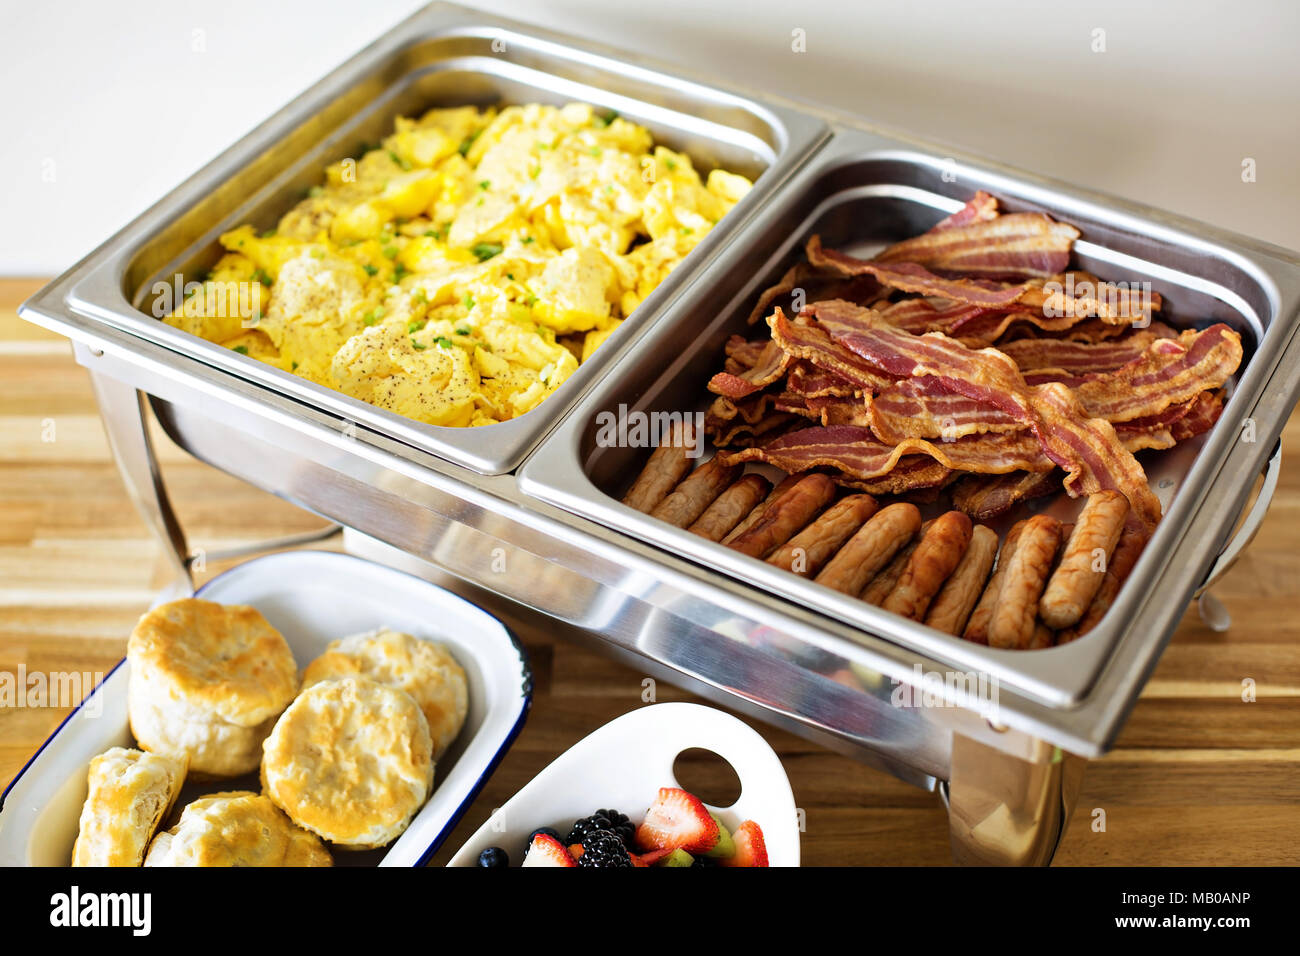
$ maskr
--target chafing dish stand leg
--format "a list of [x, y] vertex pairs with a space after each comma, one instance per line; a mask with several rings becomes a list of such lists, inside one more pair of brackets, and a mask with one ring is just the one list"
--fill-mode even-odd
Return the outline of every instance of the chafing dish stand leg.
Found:
[[1062, 838], [1080, 787], [1086, 760], [1042, 742], [1036, 742], [1032, 760], [1009, 754], [987, 744], [959, 734], [953, 737], [950, 777], [947, 790], [952, 856], [957, 865], [997, 865], [1048, 866]]
[[189, 552], [184, 533], [174, 513], [160, 472], [147, 425], [144, 394], [116, 379], [91, 371], [91, 380], [109, 443], [125, 486], [137, 510], [163, 546], [163, 556], [170, 578], [158, 599], [164, 601], [192, 595], [194, 590], [190, 567]]

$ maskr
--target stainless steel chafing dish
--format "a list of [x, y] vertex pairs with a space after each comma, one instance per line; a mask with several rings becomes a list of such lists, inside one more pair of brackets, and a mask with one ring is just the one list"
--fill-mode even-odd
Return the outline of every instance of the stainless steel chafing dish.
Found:
[[[1037, 864], [1049, 860], [1065, 821], [1082, 762], [1110, 746], [1188, 603], [1234, 560], [1262, 518], [1279, 471], [1278, 436], [1300, 389], [1300, 260], [1289, 252], [1160, 212], [871, 128], [855, 118], [713, 87], [596, 47], [455, 6], [435, 4], [395, 28], [281, 111], [23, 306], [23, 316], [72, 338], [77, 359], [90, 370], [127, 488], [166, 547], [178, 592], [192, 589], [186, 538], [172, 512], [145, 425], [148, 405], [170, 437], [196, 457], [348, 527], [357, 548], [416, 568], [521, 625], [542, 623], [694, 690], [941, 793], [949, 804], [956, 858]], [[1222, 420], [1210, 434], [1147, 462], [1167, 515], [1108, 618], [1082, 641], [1046, 651], [1010, 653], [974, 646], [834, 594], [629, 511], [617, 499], [645, 452], [595, 447], [596, 413], [622, 405], [646, 410], [698, 408], [726, 336], [741, 325], [755, 294], [790, 262], [808, 232], [857, 251], [922, 230], [979, 187], [995, 193], [1010, 207], [1043, 210], [1084, 230], [1075, 257], [1103, 276], [1151, 280], [1175, 322], [1223, 320], [1241, 331], [1248, 351]], [[406, 421], [168, 328], [146, 313], [152, 282], [201, 269], [216, 257], [215, 236], [239, 220], [268, 225], [309, 185], [314, 171], [384, 129], [397, 113], [435, 104], [571, 100], [615, 107], [698, 160], [760, 175], [755, 189], [571, 380], [537, 410], [511, 423], [472, 430], [437, 429]], [[996, 700], [963, 696], [957, 675], [978, 675], [997, 688]], [[899, 705], [899, 690], [925, 685], [939, 705]], [[1265, 482], [1242, 520], [1259, 474]]]

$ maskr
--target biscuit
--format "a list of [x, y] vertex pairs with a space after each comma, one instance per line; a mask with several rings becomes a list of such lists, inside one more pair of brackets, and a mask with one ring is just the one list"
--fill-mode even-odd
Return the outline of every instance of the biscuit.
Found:
[[329, 852], [316, 836], [294, 825], [267, 797], [248, 791], [227, 791], [202, 797], [185, 806], [176, 825], [156, 837], [150, 846], [144, 865], [150, 867], [327, 867], [333, 865]]
[[306, 688], [282, 715], [265, 743], [261, 771], [263, 790], [295, 823], [344, 848], [382, 847], [402, 833], [429, 795], [435, 769], [427, 720], [413, 698], [402, 690], [358, 676], [318, 682]]
[[128, 706], [131, 730], [142, 748], [156, 753], [187, 754], [190, 774], [200, 777], [231, 777], [250, 772], [258, 766], [262, 742], [298, 689], [297, 667], [286, 641], [254, 607], [228, 606], [193, 598], [166, 603], [143, 615], [130, 636], [127, 655], [129, 663]]
[[73, 849], [72, 863], [73, 867], [137, 867], [142, 864], [151, 839], [173, 805], [185, 780], [187, 757], [169, 756], [116, 747], [91, 759], [88, 776], [89, 791], [81, 813], [79, 834]]
[[464, 723], [468, 706], [466, 674], [445, 646], [386, 628], [375, 631], [351, 636], [332, 642], [323, 654], [308, 665], [303, 676], [303, 685], [308, 686], [322, 680], [359, 676], [402, 689], [412, 696], [425, 715], [434, 747], [434, 760], [439, 759], [455, 739]]

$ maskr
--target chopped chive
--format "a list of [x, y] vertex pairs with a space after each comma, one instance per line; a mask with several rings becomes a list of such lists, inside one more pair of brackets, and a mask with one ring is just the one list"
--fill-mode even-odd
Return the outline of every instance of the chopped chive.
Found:
[[323, 195], [324, 191], [321, 186], [313, 186], [308, 191], [308, 196], [312, 198], [317, 198]]
[[456, 335], [467, 336], [471, 335], [471, 329], [464, 327], [459, 327], [454, 330]]
[[538, 297], [534, 294], [530, 293], [526, 300], [526, 304], [530, 309], [534, 307], [538, 301]]
[[412, 339], [411, 342], [412, 347], [416, 350], [425, 350], [428, 346]]
[[390, 149], [387, 152], [390, 159], [401, 168], [404, 170], [411, 170], [411, 163]]
[[408, 323], [408, 334], [413, 334], [421, 329], [425, 326], [426, 322], [417, 320], [414, 320]]
[[463, 301], [464, 307], [468, 310], [472, 310], [475, 305], [475, 301], [471, 295], [467, 295]]
[[607, 128], [614, 120], [618, 118], [620, 114], [616, 110], [612, 110], [606, 115], [593, 117], [593, 124], [600, 128]]
[[530, 244], [534, 242], [534, 237], [530, 236], [525, 236], [522, 241], [524, 245]]
[[422, 288], [416, 290], [413, 296], [413, 301], [420, 304], [423, 304], [427, 302], [427, 295], [424, 289]]
[[296, 360], [291, 363], [291, 371], [295, 371], [299, 368], [299, 364]]
[[242, 355], [248, 355], [248, 350], [246, 346], [242, 345], [237, 345], [232, 350]]
[[491, 188], [491, 184], [490, 180], [483, 180], [478, 182], [479, 189], [485, 191]]
[[393, 279], [394, 283], [398, 283], [410, 272], [402, 263], [397, 263], [394, 270], [394, 275]]
[[455, 348], [455, 342], [448, 338], [443, 336], [439, 336], [434, 339], [434, 341], [437, 345], [448, 348]]
[[270, 286], [273, 284], [273, 280], [264, 269], [258, 268], [253, 275], [254, 279], [263, 285]]
[[459, 153], [463, 156], [467, 155], [473, 144], [483, 131], [479, 130], [472, 133], [467, 138], [463, 140], [459, 147]]
[[382, 253], [386, 258], [394, 259], [400, 251], [396, 245], [390, 245], [383, 246]]
[[372, 276], [376, 275], [378, 271], [377, 267], [367, 264], [363, 265], [363, 269], [368, 276]]
[[471, 248], [471, 252], [477, 257], [480, 262], [486, 261], [500, 254], [503, 250], [503, 246], [498, 243], [485, 242], [476, 244]]
[[275, 228], [271, 228], [262, 232], [259, 237], [263, 239], [267, 239], [271, 238], [275, 236], [277, 231]]

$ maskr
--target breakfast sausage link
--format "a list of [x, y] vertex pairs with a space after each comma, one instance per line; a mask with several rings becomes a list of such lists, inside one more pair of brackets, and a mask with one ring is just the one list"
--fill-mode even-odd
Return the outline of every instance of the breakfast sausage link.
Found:
[[[1080, 514], [1066, 546], [1061, 561], [1049, 581], [1040, 601], [1039, 614], [1044, 623], [1057, 630], [1072, 626], [1080, 620], [1096, 595], [1105, 577], [1105, 567], [1114, 552], [1130, 510], [1129, 502], [1122, 493], [1112, 490], [1103, 490], [1090, 496]], [[1101, 568], [1096, 567], [1099, 555], [1103, 559]]]
[[1038, 603], [1061, 541], [1061, 524], [1057, 519], [1044, 515], [1036, 515], [1027, 521], [1003, 579], [988, 631], [988, 642], [991, 647], [1025, 649], [1033, 642], [1037, 618]]
[[914, 504], [903, 502], [887, 506], [870, 518], [835, 554], [815, 578], [816, 582], [846, 594], [858, 596], [872, 579], [918, 532], [922, 524], [919, 510]]
[[1101, 585], [1086, 612], [1076, 625], [1061, 631], [1058, 635], [1057, 644], [1068, 643], [1085, 634], [1099, 623], [1114, 601], [1123, 583], [1129, 575], [1145, 547], [1147, 539], [1146, 534], [1125, 528], [1110, 560]]
[[806, 577], [814, 577], [835, 553], [879, 508], [876, 499], [867, 494], [852, 494], [838, 501], [789, 541], [780, 547], [766, 560], [770, 563]]
[[886, 610], [917, 621], [923, 620], [931, 602], [957, 566], [968, 548], [972, 533], [972, 522], [968, 516], [958, 511], [950, 511], [937, 518], [914, 551], [895, 588], [886, 598], [881, 606]]
[[763, 558], [787, 541], [821, 512], [833, 499], [836, 489], [834, 482], [824, 474], [816, 473], [804, 476], [784, 494], [772, 502], [753, 525], [728, 545], [733, 549], [756, 558]]
[[1022, 520], [1014, 524], [1008, 532], [997, 558], [996, 567], [967, 623], [963, 633], [964, 638], [978, 644], [988, 644], [988, 629], [1005, 574], [1013, 556], [1027, 521]]
[[992, 529], [984, 525], [973, 527], [970, 543], [958, 564], [930, 606], [925, 619], [927, 625], [954, 635], [960, 635], [982, 592], [993, 566], [998, 548], [998, 536]]
[[897, 585], [914, 552], [936, 519], [931, 519], [921, 524], [918, 535], [912, 538], [894, 557], [886, 566], [869, 581], [861, 595], [861, 599], [870, 604], [880, 606]]
[[689, 526], [688, 531], [712, 541], [720, 541], [764, 499], [771, 489], [771, 482], [759, 474], [750, 474], [742, 477], [721, 493], [696, 521]]
[[768, 495], [764, 500], [760, 503], [733, 529], [722, 539], [722, 543], [728, 545], [752, 526], [762, 515], [770, 504], [791, 489], [800, 479], [800, 475], [787, 475]]
[[692, 524], [742, 472], [743, 465], [723, 465], [714, 457], [689, 475], [661, 502], [651, 512], [651, 516], [678, 527], [686, 527]]
[[688, 473], [691, 467], [692, 457], [689, 453], [701, 436], [697, 435], [693, 424], [686, 422], [674, 424], [667, 439], [651, 455], [646, 465], [624, 498], [623, 503], [641, 512], [650, 513]]

